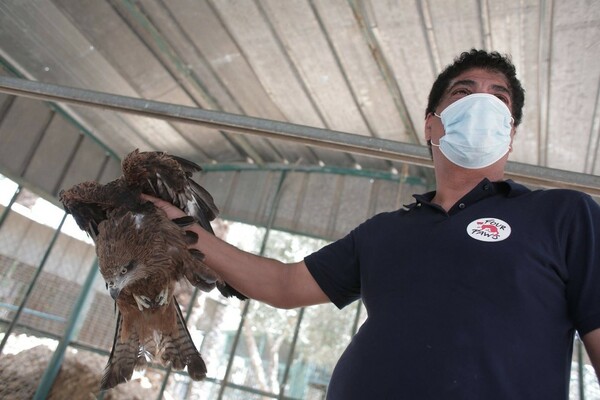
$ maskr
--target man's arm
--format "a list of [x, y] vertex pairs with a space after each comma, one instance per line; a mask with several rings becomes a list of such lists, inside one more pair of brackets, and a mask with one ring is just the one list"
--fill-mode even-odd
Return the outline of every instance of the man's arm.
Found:
[[599, 328], [587, 333], [582, 339], [588, 354], [594, 368], [599, 381], [600, 383], [600, 328]]
[[[317, 304], [325, 303], [330, 301], [311, 275], [304, 261], [288, 264], [272, 259], [255, 255], [241, 250], [220, 239], [201, 228], [197, 223], [185, 229], [191, 230], [198, 234], [199, 239], [194, 246], [205, 255], [204, 263], [215, 271], [229, 284], [237, 290], [250, 298], [258, 300], [279, 308], [292, 308]], [[180, 209], [167, 202], [144, 195], [143, 198], [153, 202], [156, 206], [164, 211], [171, 220], [185, 215]]]

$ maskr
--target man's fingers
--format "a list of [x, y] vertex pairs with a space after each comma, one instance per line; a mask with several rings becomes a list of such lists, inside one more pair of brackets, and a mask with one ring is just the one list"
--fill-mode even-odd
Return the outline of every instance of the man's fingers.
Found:
[[142, 193], [140, 197], [144, 200], [149, 201], [155, 204], [156, 204], [159, 202], [164, 201], [160, 199], [153, 196], [152, 196], [145, 194]]
[[161, 199], [151, 196], [145, 194], [141, 194], [141, 199], [151, 202], [158, 208], [162, 210], [166, 214], [168, 218], [172, 219], [181, 217], [186, 215], [182, 210], [170, 203]]
[[170, 203], [158, 198], [144, 194], [141, 194], [141, 199], [144, 200], [151, 202], [157, 207], [166, 211], [167, 208], [174, 207], [171, 203]]

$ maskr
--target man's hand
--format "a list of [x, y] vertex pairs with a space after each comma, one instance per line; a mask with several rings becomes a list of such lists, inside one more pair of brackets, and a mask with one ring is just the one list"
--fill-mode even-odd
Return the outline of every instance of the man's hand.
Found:
[[156, 207], [160, 209], [166, 214], [168, 218], [172, 220], [178, 218], [186, 216], [186, 215], [182, 210], [170, 203], [158, 198], [144, 194], [142, 194], [141, 197], [142, 199], [153, 203]]
[[[280, 261], [255, 255], [241, 250], [212, 235], [198, 225], [194, 224], [189, 228], [199, 235], [199, 240], [191, 246], [201, 251], [205, 256], [204, 262], [210, 268], [216, 272], [226, 281], [246, 296], [266, 303], [274, 307], [287, 309], [325, 303], [330, 301], [314, 279], [303, 261], [285, 265]], [[183, 211], [169, 203], [157, 198], [142, 194], [142, 199], [151, 202], [158, 208], [164, 211], [169, 219], [173, 219], [187, 216]]]

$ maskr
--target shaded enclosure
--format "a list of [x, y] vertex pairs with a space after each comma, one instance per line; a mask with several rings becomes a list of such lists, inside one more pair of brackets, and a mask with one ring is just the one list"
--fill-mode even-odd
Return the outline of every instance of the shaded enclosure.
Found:
[[[120, 175], [120, 160], [133, 149], [166, 151], [198, 162], [204, 170], [194, 177], [213, 194], [222, 216], [213, 226], [221, 238], [252, 252], [292, 262], [336, 239], [378, 212], [398, 209], [413, 201], [411, 195], [434, 189], [435, 185], [422, 130], [427, 94], [436, 75], [459, 53], [472, 47], [510, 53], [527, 94], [523, 124], [519, 127], [507, 175], [532, 187], [573, 187], [600, 199], [600, 1], [513, 0], [500, 2], [485, 0], [244, 0], [8, 0], [0, 3], [0, 79], [0, 97], [0, 383], [0, 398], [89, 398], [96, 390], [112, 344], [115, 320], [114, 305], [98, 273], [93, 245], [58, 206], [58, 191], [85, 180], [109, 181]], [[225, 300], [216, 293], [202, 293], [182, 285], [177, 295], [196, 345], [207, 361], [209, 373], [205, 382], [191, 382], [187, 374], [153, 366], [127, 384], [103, 394], [101, 398], [250, 399], [323, 399], [335, 360], [367, 316], [360, 301], [340, 311], [331, 305], [284, 311], [250, 301]], [[600, 399], [598, 382], [579, 340], [575, 339], [570, 398]], [[227, 123], [185, 118], [191, 108], [193, 116], [207, 110]], [[67, 87], [76, 88], [87, 102], [73, 102], [68, 94]], [[138, 102], [136, 113], [124, 110], [116, 101]], [[151, 119], [142, 111], [160, 107]]]

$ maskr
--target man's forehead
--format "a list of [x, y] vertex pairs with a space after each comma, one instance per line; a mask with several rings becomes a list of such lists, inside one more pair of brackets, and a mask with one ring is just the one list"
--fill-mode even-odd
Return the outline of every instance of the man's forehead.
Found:
[[450, 81], [448, 88], [449, 89], [458, 84], [464, 84], [469, 85], [481, 83], [489, 84], [498, 87], [504, 88], [509, 92], [509, 86], [508, 81], [503, 73], [497, 71], [480, 68], [473, 68], [461, 73]]

